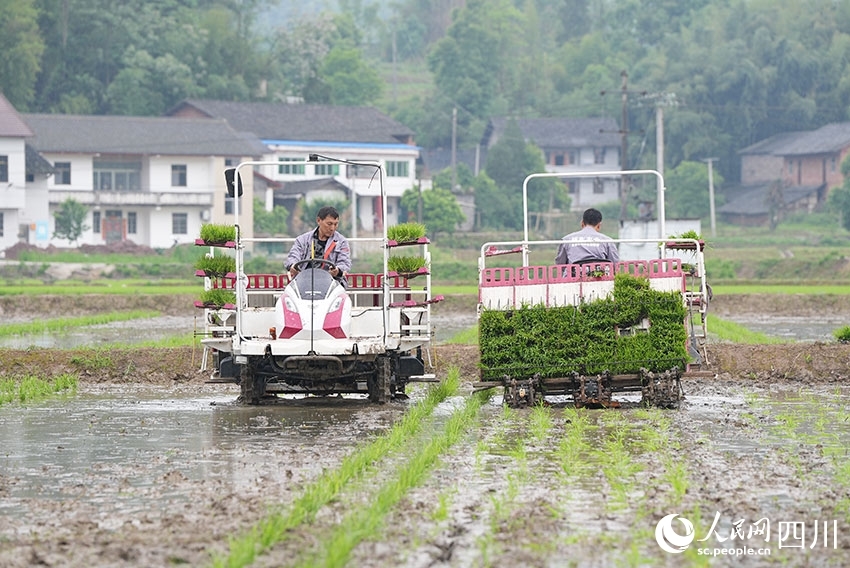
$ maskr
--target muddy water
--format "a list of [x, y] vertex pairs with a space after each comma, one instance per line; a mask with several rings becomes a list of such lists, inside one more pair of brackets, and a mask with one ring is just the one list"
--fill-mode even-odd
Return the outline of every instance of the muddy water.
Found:
[[[357, 548], [350, 565], [361, 566], [604, 566], [629, 564], [635, 553], [645, 565], [678, 566], [681, 559], [660, 551], [651, 532], [665, 514], [703, 512], [697, 536], [705, 536], [716, 512], [718, 534], [730, 534], [735, 520], [768, 517], [774, 522], [838, 519], [839, 548], [784, 552], [772, 547], [780, 562], [790, 566], [845, 565], [850, 561], [850, 525], [834, 504], [850, 494], [834, 475], [840, 460], [830, 457], [850, 446], [850, 388], [822, 387], [803, 392], [789, 385], [755, 389], [703, 380], [685, 382], [686, 402], [680, 411], [658, 411], [650, 418], [627, 396], [621, 410], [581, 411], [588, 424], [577, 467], [566, 474], [559, 448], [578, 416], [565, 404], [551, 406], [551, 427], [539, 438], [533, 432], [530, 408], [506, 413], [495, 396], [482, 411], [478, 424], [392, 512], [381, 532]], [[103, 564], [119, 566], [166, 565], [171, 557], [202, 565], [210, 547], [220, 549], [227, 539], [207, 531], [240, 534], [266, 515], [270, 507], [287, 504], [324, 471], [335, 468], [357, 444], [386, 430], [410, 405], [402, 403], [376, 407], [359, 398], [288, 399], [257, 407], [237, 407], [235, 388], [197, 385], [179, 388], [87, 386], [76, 396], [29, 406], [5, 405], [0, 413], [0, 565], [32, 565], [24, 550], [41, 551], [32, 558], [51, 558], [46, 552], [66, 546], [77, 556], [59, 555], [55, 565], [78, 566]], [[286, 545], [267, 552], [258, 566], [288, 566], [347, 513], [346, 507], [364, 500], [392, 477], [398, 456], [379, 463], [363, 484], [356, 484]], [[674, 461], [685, 465], [690, 486], [680, 502], [672, 499], [666, 471]], [[625, 488], [620, 494], [609, 471], [612, 439], [624, 439], [625, 459], [635, 467], [616, 471]], [[656, 427], [664, 421], [673, 441], [659, 450], [649, 450], [642, 441], [645, 429]], [[457, 397], [436, 409], [435, 431], [463, 398]], [[711, 564], [760, 566], [759, 559], [720, 560]], [[411, 391], [414, 402], [423, 391]]]
[[[72, 329], [62, 332], [49, 332], [16, 336], [0, 337], [0, 348], [24, 349], [31, 346], [49, 348], [68, 348], [91, 347], [115, 343], [131, 345], [142, 342], [161, 340], [177, 336], [192, 336], [203, 332], [204, 322], [201, 317], [161, 316], [153, 318], [140, 319]], [[435, 340], [441, 342], [470, 327], [476, 323], [476, 317], [474, 313], [450, 313], [435, 315], [432, 319]]]
[[337, 462], [340, 448], [353, 447], [357, 441], [384, 430], [402, 409], [394, 405], [366, 411], [367, 401], [354, 398], [288, 400], [272, 405], [246, 407], [235, 404], [236, 391], [217, 386], [218, 393], [194, 393], [152, 388], [121, 388], [84, 392], [70, 398], [29, 406], [8, 405], [0, 413], [0, 446], [2, 453], [0, 484], [0, 535], [28, 533], [50, 524], [55, 510], [49, 505], [71, 504], [103, 529], [112, 530], [143, 513], [179, 507], [196, 497], [188, 487], [226, 486], [228, 492], [255, 492], [264, 478], [282, 481], [294, 487]]

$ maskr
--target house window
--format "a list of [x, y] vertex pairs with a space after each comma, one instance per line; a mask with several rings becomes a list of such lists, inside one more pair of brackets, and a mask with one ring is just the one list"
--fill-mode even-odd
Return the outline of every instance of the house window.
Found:
[[101, 215], [100, 211], [94, 211], [92, 214], [92, 221], [93, 233], [97, 234], [101, 234]]
[[831, 158], [831, 163], [830, 168], [831, 166], [831, 171], [834, 172], [836, 171], [836, 158], [834, 157]]
[[0, 212], [0, 237], [4, 236], [4, 216], [3, 212]]
[[127, 234], [137, 234], [137, 212], [127, 212]]
[[71, 162], [56, 162], [54, 165], [54, 181], [56, 185], [71, 185]]
[[563, 166], [564, 164], [564, 154], [560, 153], [554, 155], [554, 165], [559, 166]]
[[9, 182], [8, 165], [8, 155], [0, 155], [0, 182]]
[[234, 212], [234, 202], [235, 198], [227, 197], [225, 199], [224, 206], [225, 214], [233, 214]]
[[182, 235], [188, 233], [187, 221], [188, 215], [187, 213], [172, 213], [172, 234], [178, 234]]
[[409, 165], [408, 161], [387, 161], [386, 165], [387, 167], [387, 173], [388, 177], [408, 177], [409, 173]]
[[575, 151], [570, 151], [569, 154], [569, 164], [576, 164], [577, 162], [577, 156]]
[[171, 183], [172, 187], [187, 187], [187, 166], [175, 164], [171, 166]]
[[567, 182], [568, 188], [568, 193], [572, 195], [576, 194], [577, 192], [577, 181], [575, 180], [570, 180]]
[[320, 176], [338, 176], [340, 171], [339, 164], [316, 164], [315, 167], [315, 175]]
[[593, 183], [593, 193], [596, 194], [603, 194], [604, 192], [604, 185], [603, 181], [599, 178], [594, 178]]
[[793, 174], [794, 170], [793, 163], [793, 161], [789, 161], [788, 164], [788, 172], [789, 174]]
[[594, 148], [594, 164], [604, 164], [605, 162], [606, 148]]
[[305, 172], [305, 167], [303, 164], [295, 165], [290, 165], [286, 162], [297, 162], [302, 161], [296, 158], [279, 158], [278, 160], [280, 164], [278, 167], [278, 174], [297, 175], [303, 175]]
[[108, 191], [114, 190], [125, 191], [139, 191], [141, 188], [140, 184], [141, 174], [141, 162], [105, 161], [93, 161], [93, 189]]

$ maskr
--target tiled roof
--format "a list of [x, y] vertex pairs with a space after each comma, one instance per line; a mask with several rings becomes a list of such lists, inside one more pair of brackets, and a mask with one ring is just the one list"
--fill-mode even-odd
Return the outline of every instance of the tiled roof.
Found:
[[[451, 149], [439, 148], [421, 149], [420, 156], [427, 177], [430, 177], [451, 166]], [[457, 149], [455, 159], [457, 164], [465, 164], [474, 175], [475, 171], [475, 149]], [[486, 149], [482, 147], [478, 160], [479, 169], [483, 169], [486, 158]]]
[[264, 146], [252, 135], [236, 131], [223, 120], [191, 119], [159, 117], [66, 115], [52, 114], [24, 114], [24, 118], [35, 133], [35, 138], [30, 143], [41, 152], [64, 152], [112, 154], [250, 156], [261, 156], [264, 152]]
[[[761, 215], [769, 212], [767, 197], [773, 182], [767, 182], [762, 184], [747, 186], [740, 186], [736, 188], [730, 188], [726, 191], [727, 195], [735, 195], [730, 200], [719, 208], [719, 212], [724, 213], [750, 215]], [[806, 186], [792, 186], [783, 188], [783, 202], [788, 206], [815, 193], [823, 186], [808, 185]]]
[[[613, 119], [603, 118], [525, 118], [515, 119], [525, 139], [534, 143], [542, 149], [553, 148], [571, 148], [617, 146], [621, 145], [621, 139], [618, 133], [619, 127]], [[493, 118], [488, 125], [484, 137], [484, 146], [489, 146], [489, 141], [495, 134], [500, 136], [508, 124], [509, 118]]]
[[808, 133], [804, 131], [793, 131], [780, 133], [755, 143], [738, 151], [739, 154], [758, 154], [781, 155], [782, 149], [787, 147], [791, 142]]
[[25, 144], [25, 162], [26, 174], [35, 176], [38, 175], [42, 175], [53, 174], [55, 170], [52, 164], [47, 160], [34, 148], [29, 144]]
[[766, 154], [778, 156], [796, 156], [838, 153], [850, 145], [850, 122], [828, 124], [814, 131], [792, 132], [781, 133], [756, 143], [739, 151], [739, 154]]
[[349, 191], [349, 188], [332, 177], [284, 182], [279, 187], [274, 189], [274, 197], [297, 196], [305, 194], [311, 191], [322, 189], [337, 189], [345, 192]]
[[816, 130], [804, 134], [798, 138], [789, 142], [781, 151], [781, 155], [798, 155], [827, 154], [839, 152], [850, 145], [850, 122], [828, 124]]
[[211, 118], [225, 119], [233, 128], [251, 132], [263, 140], [270, 141], [275, 140], [393, 144], [406, 143], [413, 138], [414, 132], [373, 107], [359, 107], [256, 102], [236, 102], [189, 99], [180, 103], [167, 114], [174, 115], [191, 108]]
[[24, 121], [21, 116], [6, 98], [0, 92], [0, 137], [6, 137], [10, 138], [15, 137], [31, 137], [33, 133], [30, 128]]

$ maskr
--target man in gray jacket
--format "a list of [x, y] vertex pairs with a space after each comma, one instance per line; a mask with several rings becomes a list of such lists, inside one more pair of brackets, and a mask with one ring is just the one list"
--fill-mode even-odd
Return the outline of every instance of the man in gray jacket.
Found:
[[[599, 261], [617, 263], [619, 259], [618, 250], [610, 237], [601, 233], [602, 213], [591, 207], [584, 212], [580, 230], [564, 236], [558, 250], [555, 260], [555, 265], [568, 264], [582, 264], [588, 262]], [[570, 242], [572, 241], [588, 241], [586, 242]]]
[[317, 227], [313, 230], [305, 233], [297, 237], [288, 255], [285, 266], [289, 273], [291, 279], [295, 277], [298, 271], [293, 265], [299, 261], [309, 259], [324, 259], [332, 263], [335, 267], [329, 273], [345, 286], [346, 282], [345, 277], [351, 268], [350, 246], [347, 240], [337, 229], [339, 222], [339, 213], [334, 207], [326, 206], [319, 209], [317, 216]]

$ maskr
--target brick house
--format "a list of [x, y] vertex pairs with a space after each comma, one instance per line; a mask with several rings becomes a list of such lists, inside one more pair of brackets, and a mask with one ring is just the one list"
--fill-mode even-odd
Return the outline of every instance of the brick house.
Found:
[[739, 151], [741, 158], [741, 185], [727, 189], [727, 202], [718, 211], [726, 221], [739, 224], [758, 225], [769, 222], [772, 216], [798, 211], [812, 212], [826, 201], [829, 189], [842, 185], [841, 163], [850, 151], [850, 122], [828, 124], [816, 130], [810, 131], [781, 133], [756, 143]]

